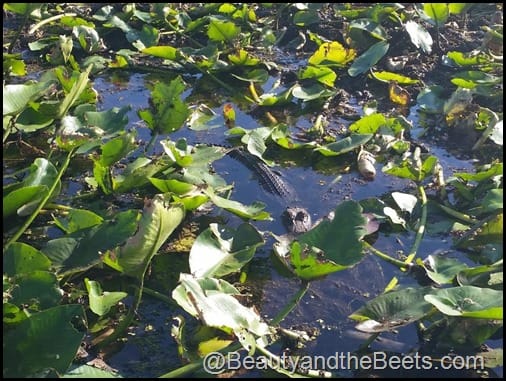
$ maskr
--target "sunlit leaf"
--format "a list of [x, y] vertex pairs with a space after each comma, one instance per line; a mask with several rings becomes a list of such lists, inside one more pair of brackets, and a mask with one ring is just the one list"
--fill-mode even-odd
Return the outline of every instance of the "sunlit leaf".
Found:
[[407, 325], [424, 317], [432, 310], [432, 305], [424, 299], [425, 295], [434, 291], [429, 287], [421, 287], [419, 288], [407, 288], [402, 290], [389, 292], [378, 296], [374, 299], [368, 302], [349, 316], [353, 320], [360, 321], [356, 328], [361, 331], [370, 333], [390, 331], [399, 327]]
[[[195, 278], [188, 274], [180, 273], [180, 285], [173, 291], [172, 296], [178, 303], [182, 307], [190, 314], [198, 318], [207, 326], [219, 328], [227, 327], [237, 333], [243, 329], [257, 335], [266, 335], [269, 331], [269, 327], [252, 308], [248, 308], [242, 305], [230, 292], [231, 287], [227, 282], [221, 281], [211, 278]], [[225, 292], [218, 290], [217, 286], [221, 288], [225, 287]]]
[[72, 366], [68, 369], [66, 373], [62, 375], [62, 378], [83, 378], [87, 379], [98, 378], [122, 378], [120, 375], [111, 370], [100, 369], [91, 365], [84, 364], [76, 366]]
[[334, 86], [334, 83], [337, 77], [336, 73], [331, 69], [327, 67], [323, 66], [318, 67], [314, 66], [308, 66], [301, 72], [299, 78], [304, 79], [313, 78], [322, 83], [330, 87]]
[[373, 136], [372, 134], [352, 134], [352, 135], [329, 144], [315, 148], [314, 150], [320, 153], [325, 156], [335, 156], [340, 155], [358, 148], [369, 141]]
[[125, 298], [128, 294], [125, 292], [112, 292], [102, 291], [100, 284], [96, 281], [90, 280], [85, 277], [84, 282], [88, 293], [90, 310], [99, 316], [103, 316], [107, 314], [113, 306], [114, 306], [121, 300]]
[[391, 81], [389, 85], [389, 97], [391, 101], [397, 104], [399, 104], [403, 106], [407, 106], [408, 105], [410, 101], [410, 97], [409, 92], [402, 88], [401, 86], [397, 85], [395, 81]]
[[42, 196], [46, 194], [49, 188], [45, 185], [38, 185], [34, 186], [25, 186], [21, 188], [13, 190], [3, 198], [3, 218], [8, 217], [18, 212], [21, 207], [30, 203], [34, 201], [40, 200]]
[[336, 90], [331, 90], [325, 87], [320, 84], [315, 84], [311, 86], [302, 86], [298, 84], [293, 86], [291, 94], [295, 97], [304, 101], [309, 101], [321, 98], [328, 98], [336, 94]]
[[371, 71], [372, 76], [377, 79], [383, 82], [391, 83], [391, 81], [394, 81], [402, 85], [407, 85], [416, 84], [420, 82], [418, 79], [414, 79], [403, 75], [391, 72], [385, 71]]
[[237, 201], [226, 199], [221, 197], [217, 195], [209, 188], [203, 191], [210, 199], [215, 205], [237, 215], [242, 218], [246, 219], [261, 220], [270, 220], [271, 218], [269, 213], [265, 211], [265, 204], [257, 201], [253, 202], [251, 205], [247, 206]]
[[423, 3], [423, 9], [424, 13], [435, 23], [435, 25], [439, 26], [443, 24], [447, 21], [449, 14], [449, 9], [447, 3]]
[[249, 53], [242, 49], [240, 49], [237, 53], [228, 55], [228, 60], [229, 58], [230, 62], [236, 65], [243, 66], [254, 66], [258, 65], [261, 61], [259, 59], [252, 57]]
[[146, 48], [141, 51], [142, 53], [170, 60], [176, 60], [178, 56], [178, 54], [177, 56], [178, 51], [177, 49], [171, 46], [151, 46]]
[[389, 44], [384, 41], [380, 41], [372, 46], [365, 52], [358, 57], [354, 61], [351, 65], [348, 70], [348, 74], [352, 77], [359, 75], [367, 71], [371, 68], [385, 55], [389, 48]]
[[362, 117], [357, 121], [353, 123], [349, 126], [349, 131], [355, 133], [368, 135], [366, 134], [373, 134], [377, 132], [379, 128], [387, 124], [387, 119], [383, 114], [377, 113], [366, 115]]
[[475, 54], [475, 52], [470, 53], [466, 53], [458, 51], [449, 51], [446, 55], [451, 61], [455, 66], [471, 66], [475, 65], [484, 64], [490, 62], [490, 59], [485, 53]]
[[446, 315], [477, 318], [484, 319], [503, 319], [503, 292], [499, 290], [494, 290], [487, 288], [468, 286], [463, 286], [446, 289], [440, 289], [429, 294], [424, 297], [426, 301], [434, 305], [438, 310]]
[[151, 94], [152, 103], [155, 111], [153, 123], [154, 130], [160, 133], [168, 133], [173, 132], [182, 127], [190, 114], [189, 108], [184, 101], [181, 100], [181, 95], [185, 88], [185, 85], [180, 75], [168, 84], [161, 82], [156, 83]]
[[337, 41], [333, 41], [331, 42], [326, 42], [319, 46], [318, 50], [309, 58], [308, 63], [315, 66], [322, 65], [343, 67], [344, 66], [355, 58], [356, 54], [355, 49], [347, 49]]
[[186, 212], [181, 204], [168, 204], [168, 200], [162, 195], [155, 195], [154, 199], [145, 201], [144, 207], [141, 219], [138, 224], [138, 228], [136, 234], [131, 237], [121, 246], [113, 250], [107, 252], [104, 257], [104, 263], [125, 274], [139, 278], [142, 277], [153, 256], [157, 253], [159, 249], [181, 222]]
[[30, 101], [34, 100], [42, 96], [51, 86], [52, 82], [39, 82], [37, 83], [3, 85], [3, 115], [15, 115], [21, 112], [28, 105]]
[[189, 263], [191, 273], [197, 277], [222, 277], [225, 275], [239, 271], [242, 267], [252, 259], [258, 246], [263, 244], [262, 236], [259, 233], [252, 225], [245, 223], [239, 226], [235, 231], [225, 228], [219, 228], [217, 224], [212, 224], [198, 236], [193, 245], [190, 252]]
[[210, 40], [221, 42], [219, 41], [230, 41], [237, 36], [240, 32], [240, 28], [236, 26], [233, 22], [225, 21], [220, 21], [216, 19], [211, 19], [208, 29], [207, 34]]
[[444, 284], [451, 284], [458, 273], [468, 268], [469, 267], [462, 262], [452, 258], [446, 258], [442, 256], [429, 255], [424, 261], [420, 261], [426, 272], [427, 276], [439, 285]]
[[70, 234], [82, 229], [88, 228], [103, 223], [103, 218], [96, 214], [88, 210], [82, 209], [71, 209], [66, 216], [60, 218], [54, 217], [56, 226], [63, 230], [65, 233]]
[[432, 50], [433, 41], [431, 36], [427, 30], [422, 26], [416, 22], [409, 19], [405, 24], [405, 28], [409, 35], [412, 43], [416, 47], [420, 49], [420, 47], [425, 54], [430, 54]]

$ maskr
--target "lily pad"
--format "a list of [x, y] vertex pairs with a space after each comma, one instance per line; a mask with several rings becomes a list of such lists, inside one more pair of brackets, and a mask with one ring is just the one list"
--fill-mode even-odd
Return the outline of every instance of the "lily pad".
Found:
[[438, 310], [446, 315], [487, 319], [503, 319], [503, 292], [486, 288], [471, 286], [463, 286], [447, 289], [441, 289], [425, 296], [425, 300], [435, 306]]
[[349, 316], [349, 318], [362, 322], [355, 327], [361, 331], [371, 333], [389, 331], [396, 328], [407, 325], [424, 317], [432, 310], [432, 305], [424, 299], [425, 295], [433, 291], [431, 287], [424, 287], [422, 288], [407, 288], [402, 290], [389, 292], [378, 296], [374, 299], [368, 302]]

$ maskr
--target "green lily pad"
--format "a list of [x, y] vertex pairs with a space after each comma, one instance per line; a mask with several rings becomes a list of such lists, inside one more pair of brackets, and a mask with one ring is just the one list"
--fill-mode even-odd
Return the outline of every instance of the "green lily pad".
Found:
[[425, 295], [433, 291], [431, 287], [425, 287], [421, 288], [408, 288], [379, 295], [354, 312], [349, 317], [352, 319], [361, 322], [355, 327], [361, 331], [371, 333], [389, 331], [396, 328], [407, 325], [424, 317], [432, 310], [432, 305], [424, 299]]
[[365, 52], [357, 58], [354, 61], [348, 70], [348, 74], [352, 77], [357, 76], [367, 71], [371, 68], [385, 55], [389, 48], [389, 44], [384, 41], [379, 41], [371, 47]]
[[239, 293], [231, 285], [224, 281], [211, 278], [196, 278], [189, 274], [180, 273], [180, 285], [173, 291], [172, 296], [180, 306], [193, 316], [200, 318], [203, 323], [207, 326], [219, 328], [228, 328], [238, 333], [245, 328], [247, 331], [260, 336], [269, 333], [269, 327], [252, 308], [248, 308], [242, 305], [233, 295]]
[[117, 304], [121, 300], [125, 298], [128, 294], [125, 292], [112, 292], [102, 291], [100, 284], [96, 281], [90, 280], [86, 277], [84, 280], [88, 293], [90, 309], [99, 316], [103, 316], [107, 314], [113, 306]]
[[156, 195], [153, 199], [145, 202], [142, 216], [138, 224], [137, 232], [132, 236], [121, 246], [109, 251], [105, 254], [103, 259], [104, 263], [125, 274], [138, 278], [142, 277], [153, 256], [157, 253], [159, 249], [181, 222], [183, 220], [185, 213], [184, 207], [180, 204], [168, 204], [168, 200], [162, 195]]
[[53, 369], [60, 373], [64, 373], [69, 367], [76, 355], [85, 333], [76, 329], [75, 322], [85, 322], [84, 308], [80, 305], [67, 304], [50, 308], [32, 315], [4, 334], [4, 346], [9, 349], [3, 352], [3, 377], [14, 378], [36, 376], [39, 372], [49, 369]]
[[448, 289], [441, 289], [425, 296], [425, 300], [435, 306], [441, 312], [446, 315], [486, 319], [503, 319], [503, 291], [471, 286], [462, 286]]
[[225, 228], [219, 229], [218, 224], [212, 224], [198, 236], [193, 245], [190, 252], [189, 263], [191, 273], [197, 277], [222, 277], [228, 274], [239, 271], [242, 267], [252, 259], [258, 246], [264, 243], [262, 237], [256, 229], [250, 224], [244, 223], [239, 226], [235, 231]]

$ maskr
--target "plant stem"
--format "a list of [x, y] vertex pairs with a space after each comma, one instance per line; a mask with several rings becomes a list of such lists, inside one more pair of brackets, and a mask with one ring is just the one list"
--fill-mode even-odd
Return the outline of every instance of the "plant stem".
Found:
[[271, 322], [271, 325], [278, 325], [281, 321], [285, 319], [288, 314], [293, 310], [308, 290], [309, 286], [309, 281], [303, 281], [300, 288], [285, 307], [275, 316]]
[[427, 213], [427, 197], [423, 186], [419, 184], [417, 187], [421, 200], [421, 209], [422, 207], [421, 214], [419, 224], [416, 234], [415, 240], [405, 262], [407, 264], [411, 263], [416, 255], [422, 239], [424, 235], [426, 227]]
[[132, 306], [131, 306], [127, 315], [120, 323], [115, 329], [113, 333], [97, 344], [97, 348], [102, 348], [107, 345], [118, 339], [123, 333], [130, 325], [134, 318], [142, 298], [143, 289], [144, 273], [139, 281], [139, 285], [136, 289]]
[[367, 242], [363, 242], [364, 247], [368, 250], [373, 254], [384, 260], [389, 263], [394, 265], [400, 268], [405, 270], [409, 269], [410, 265], [409, 264], [397, 259], [393, 258], [386, 254], [375, 248]]
[[32, 213], [21, 227], [7, 243], [4, 247], [4, 251], [13, 243], [17, 241], [19, 238], [26, 230], [31, 224], [51, 197], [57, 186], [63, 174], [67, 168], [70, 163], [71, 158], [78, 147], [76, 147], [69, 152], [53, 183], [49, 189], [47, 194], [41, 201], [37, 207]]
[[467, 223], [473, 223], [473, 224], [477, 222], [477, 220], [473, 218], [466, 214], [457, 211], [442, 204], [438, 203], [435, 204], [446, 213], [451, 216], [456, 218]]

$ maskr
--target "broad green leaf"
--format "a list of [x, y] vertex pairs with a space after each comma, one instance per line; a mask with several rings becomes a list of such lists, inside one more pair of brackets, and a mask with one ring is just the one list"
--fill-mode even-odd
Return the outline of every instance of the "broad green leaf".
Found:
[[163, 193], [172, 192], [178, 195], [184, 195], [192, 192], [197, 190], [196, 186], [192, 184], [175, 179], [167, 179], [149, 178], [149, 181], [159, 190]]
[[418, 288], [408, 288], [379, 295], [351, 314], [349, 318], [360, 322], [356, 327], [358, 330], [369, 333], [382, 332], [389, 331], [396, 328], [407, 325], [424, 317], [432, 310], [432, 305], [424, 299], [425, 295], [434, 291], [429, 287], [422, 287]]
[[[326, 258], [332, 260], [340, 265], [347, 266], [353, 265], [362, 259], [362, 244], [361, 240], [367, 233], [366, 227], [367, 219], [363, 216], [361, 206], [357, 203], [353, 201], [345, 201], [337, 206], [334, 212], [335, 215], [332, 221], [325, 220], [309, 231], [298, 237], [297, 240], [301, 245], [305, 245], [309, 248], [314, 247], [321, 249], [324, 253]], [[341, 223], [346, 220], [346, 224]]]
[[387, 119], [383, 114], [377, 113], [366, 115], [362, 117], [357, 121], [353, 123], [348, 127], [349, 131], [353, 133], [364, 134], [373, 134], [377, 132], [379, 128], [387, 124]]
[[100, 148], [101, 154], [98, 160], [100, 164], [105, 167], [108, 167], [126, 157], [132, 150], [136, 148], [134, 143], [136, 134], [135, 130], [131, 133], [125, 133], [115, 138], [110, 140], [104, 144]]
[[170, 60], [176, 60], [178, 57], [178, 50], [175, 48], [171, 46], [153, 46], [146, 48], [141, 51], [142, 53]]
[[438, 85], [433, 85], [425, 88], [421, 90], [417, 97], [417, 104], [419, 105], [420, 109], [428, 113], [434, 114], [438, 114], [442, 112], [444, 107], [445, 98], [444, 93], [444, 89]]
[[386, 40], [388, 36], [385, 30], [378, 22], [374, 21], [369, 18], [362, 18], [360, 19], [356, 19], [351, 22], [349, 26], [349, 31], [348, 35], [353, 41], [355, 46], [368, 46], [377, 41], [378, 40]]
[[63, 218], [54, 217], [55, 224], [67, 234], [70, 234], [82, 229], [88, 228], [97, 225], [101, 224], [103, 222], [103, 218], [96, 214], [88, 210], [82, 209], [71, 209], [65, 217]]
[[259, 59], [251, 57], [248, 52], [242, 49], [239, 50], [239, 51], [234, 54], [229, 54], [228, 57], [229, 61], [234, 64], [240, 66], [254, 66], [258, 65], [261, 61]]
[[302, 27], [322, 22], [321, 21], [318, 12], [315, 10], [300, 10], [295, 13], [293, 17], [293, 23], [298, 26]]
[[147, 267], [153, 257], [158, 251], [161, 246], [183, 220], [185, 213], [184, 207], [180, 204], [168, 204], [168, 200], [162, 195], [158, 194], [151, 200], [145, 201], [144, 209], [140, 220], [138, 226], [137, 232], [132, 236], [121, 246], [109, 251], [105, 254], [103, 259], [104, 263], [123, 273], [140, 279], [143, 277]]
[[466, 53], [458, 51], [449, 51], [446, 55], [451, 61], [454, 65], [459, 66], [470, 66], [484, 64], [490, 62], [490, 58], [484, 53], [477, 54], [474, 52], [470, 53]]
[[201, 194], [196, 194], [198, 195], [190, 196], [185, 196], [181, 198], [175, 195], [173, 195], [173, 197], [174, 201], [179, 202], [184, 205], [185, 210], [189, 211], [193, 211], [200, 207], [202, 205], [209, 201], [209, 197], [205, 195]]
[[454, 174], [455, 177], [460, 178], [466, 181], [472, 181], [481, 182], [486, 180], [495, 176], [503, 176], [503, 162], [499, 163], [495, 163], [489, 166], [485, 169], [481, 171], [475, 173], [459, 172]]
[[424, 53], [430, 54], [432, 50], [433, 41], [431, 36], [429, 32], [425, 28], [415, 21], [410, 20], [405, 23], [405, 28], [408, 33], [410, 37], [411, 41], [415, 47], [419, 49], [421, 48]]
[[126, 292], [112, 292], [102, 291], [100, 284], [96, 281], [90, 280], [85, 277], [84, 282], [88, 293], [90, 310], [99, 316], [103, 316], [107, 314], [113, 306], [128, 295]]
[[3, 258], [3, 269], [4, 273], [11, 277], [40, 270], [45, 271], [49, 270], [51, 262], [42, 252], [27, 244], [18, 242], [13, 242], [4, 253]]
[[48, 82], [41, 82], [29, 84], [19, 84], [3, 85], [3, 115], [14, 115], [18, 114], [26, 108], [30, 102], [42, 96], [50, 88], [54, 81], [50, 81]]
[[190, 111], [186, 103], [181, 100], [181, 95], [185, 88], [185, 84], [180, 76], [171, 81], [168, 85], [162, 82], [158, 82], [155, 86], [151, 94], [151, 98], [154, 110], [155, 110], [153, 127], [156, 132], [165, 134], [173, 132], [181, 128], [190, 114]]
[[300, 99], [304, 101], [309, 101], [322, 98], [328, 98], [335, 95], [336, 91], [327, 88], [320, 84], [316, 83], [316, 84], [310, 86], [304, 87], [298, 84], [294, 85], [292, 88], [291, 94], [296, 98]]
[[[367, 234], [367, 220], [362, 214], [362, 209], [359, 204], [353, 201], [348, 201], [336, 206], [334, 220], [324, 220], [309, 231], [299, 236], [292, 243], [286, 238], [278, 237], [278, 241], [274, 246], [275, 253], [288, 268], [301, 279], [310, 280], [316, 279], [334, 272], [343, 270], [352, 266], [363, 259], [361, 238]], [[341, 223], [345, 220], [346, 224]]]
[[215, 205], [228, 211], [239, 216], [244, 219], [263, 220], [271, 220], [270, 214], [262, 209], [265, 209], [265, 204], [260, 202], [253, 202], [250, 206], [246, 206], [240, 202], [223, 198], [215, 194], [211, 188], [209, 188], [204, 190], [204, 192], [210, 199]]
[[449, 316], [456, 316], [486, 319], [494, 319], [503, 320], [503, 294], [502, 290], [493, 290], [488, 288], [484, 288], [472, 286], [462, 286], [446, 289], [437, 290], [425, 296], [425, 300], [435, 306], [442, 313]]
[[43, 5], [44, 4], [36, 3], [5, 3], [4, 5], [4, 9], [15, 13], [19, 15], [23, 15], [27, 16], [31, 14], [36, 10], [40, 9]]
[[351, 66], [348, 69], [348, 74], [352, 77], [359, 75], [367, 71], [371, 68], [385, 55], [389, 48], [389, 44], [384, 41], [380, 41], [372, 46], [365, 52], [355, 59]]
[[21, 54], [13, 54], [3, 53], [3, 72], [13, 76], [22, 76], [26, 75], [26, 66], [24, 62], [21, 58]]
[[149, 183], [149, 178], [154, 176], [167, 167], [167, 163], [161, 160], [152, 161], [144, 156], [140, 156], [135, 160], [127, 165], [124, 171], [113, 178], [114, 193], [124, 193], [132, 189], [137, 189]]
[[225, 228], [220, 229], [217, 224], [213, 223], [197, 237], [191, 249], [189, 259], [190, 270], [193, 275], [197, 277], [221, 277], [238, 271], [247, 263], [252, 259], [258, 246], [263, 244], [262, 236], [259, 233], [252, 225], [245, 223], [241, 224], [235, 231]]
[[103, 378], [123, 378], [122, 376], [112, 371], [100, 369], [94, 366], [90, 365], [82, 364], [84, 365], [74, 366], [70, 367], [66, 373], [61, 376], [61, 378], [82, 378], [86, 379]]
[[373, 136], [373, 134], [353, 134], [349, 136], [338, 141], [319, 147], [313, 149], [325, 156], [335, 156], [340, 155], [353, 150], [368, 142]]
[[332, 87], [334, 86], [334, 83], [337, 77], [336, 73], [331, 69], [327, 67], [323, 66], [318, 67], [314, 66], [308, 66], [300, 73], [299, 78], [304, 79], [313, 78], [327, 86]]
[[165, 152], [171, 161], [175, 163], [181, 167], [187, 167], [191, 165], [193, 161], [193, 157], [191, 153], [192, 147], [186, 144], [186, 140], [180, 140], [175, 142], [168, 140], [159, 141]]
[[101, 261], [101, 255], [107, 251], [114, 249], [119, 245], [124, 244], [136, 231], [140, 217], [139, 212], [132, 210], [127, 210], [116, 214], [113, 219], [106, 220], [99, 225], [93, 226], [62, 237], [49, 241], [42, 251], [52, 262], [54, 266], [58, 268], [61, 273], [70, 273], [87, 269], [97, 264]]
[[63, 291], [59, 287], [58, 281], [55, 274], [51, 272], [42, 270], [37, 270], [25, 273], [16, 276], [16, 286], [11, 292], [12, 297], [10, 300], [11, 303], [19, 306], [24, 305], [28, 305], [32, 309], [45, 309], [57, 305], [60, 301], [63, 295]]
[[438, 284], [451, 284], [458, 273], [468, 268], [468, 266], [461, 262], [455, 259], [451, 258], [446, 258], [439, 256], [429, 255], [424, 261], [420, 263], [424, 268], [428, 277]]
[[[245, 329], [253, 334], [261, 336], [269, 333], [269, 327], [252, 308], [248, 308], [242, 305], [234, 296], [230, 294], [230, 285], [223, 281], [217, 284], [217, 280], [210, 278], [195, 278], [188, 274], [180, 273], [180, 285], [173, 291], [172, 296], [178, 303], [182, 307], [189, 313], [194, 316], [199, 318], [206, 326], [221, 328], [225, 327], [231, 329], [238, 334], [240, 330]], [[226, 288], [225, 292], [218, 290], [217, 286]]]
[[257, 68], [252, 70], [248, 70], [247, 73], [241, 74], [243, 75], [239, 75], [232, 73], [231, 74], [232, 76], [240, 80], [247, 82], [265, 83], [269, 78], [269, 73], [265, 69]]
[[484, 213], [493, 212], [499, 209], [503, 209], [503, 188], [499, 189], [495, 189], [489, 190], [481, 202], [481, 206]]
[[287, 104], [291, 102], [293, 97], [292, 90], [298, 85], [294, 85], [294, 86], [281, 92], [277, 94], [275, 93], [271, 93], [267, 92], [259, 96], [260, 100], [258, 104], [261, 106], [271, 106], [275, 105], [279, 106]]
[[502, 262], [500, 266], [488, 265], [484, 265], [471, 268], [464, 269], [457, 274], [456, 279], [460, 286], [469, 285], [480, 287], [491, 288], [495, 289], [499, 286], [502, 290], [503, 282]]
[[209, 130], [215, 128], [219, 128], [223, 126], [223, 122], [219, 120], [218, 114], [204, 104], [202, 104], [197, 107], [193, 109], [188, 119], [188, 128], [192, 130], [197, 131]]
[[383, 172], [397, 177], [404, 178], [412, 180], [416, 182], [421, 182], [427, 177], [432, 175], [434, 168], [438, 161], [437, 157], [433, 156], [429, 156], [425, 158], [420, 168], [418, 165], [412, 158], [405, 158], [399, 163], [390, 162], [382, 168]]
[[89, 83], [89, 75], [92, 69], [92, 65], [90, 65], [85, 72], [81, 73], [78, 78], [73, 85], [69, 93], [65, 97], [63, 101], [59, 105], [56, 117], [57, 119], [61, 119], [78, 100], [81, 95], [85, 90], [86, 87]]
[[448, 3], [448, 7], [450, 15], [451, 14], [457, 14], [457, 15], [467, 11], [468, 10], [475, 4], [471, 3]]
[[216, 19], [211, 19], [208, 29], [207, 34], [210, 40], [219, 42], [224, 41], [230, 41], [237, 36], [240, 32], [240, 28], [236, 26], [233, 22], [224, 21], [220, 21]]
[[46, 193], [47, 195], [48, 187], [45, 185], [37, 185], [35, 186], [25, 186], [21, 188], [14, 190], [7, 194], [3, 199], [3, 218], [16, 214], [19, 209], [23, 206], [28, 204], [34, 201], [40, 200]]
[[97, 127], [105, 132], [110, 134], [118, 132], [124, 130], [124, 129], [128, 122], [128, 118], [126, 114], [131, 110], [131, 106], [127, 105], [120, 108], [114, 107], [110, 109], [103, 111], [91, 111], [85, 112], [84, 116], [85, 120], [89, 126]]
[[419, 80], [407, 77], [396, 73], [386, 71], [374, 72], [376, 71], [371, 71], [372, 76], [377, 79], [383, 82], [390, 83], [388, 82], [394, 81], [402, 85], [408, 85], [415, 84], [419, 83]]
[[310, 65], [317, 66], [321, 65], [328, 66], [333, 66], [344, 67], [346, 64], [354, 59], [356, 55], [356, 51], [353, 49], [347, 49], [337, 41], [333, 41], [331, 42], [326, 42], [319, 46], [318, 50], [309, 58], [308, 62]]
[[3, 351], [3, 376], [8, 378], [36, 376], [39, 372], [49, 369], [53, 369], [60, 373], [64, 373], [74, 359], [85, 335], [85, 330], [79, 331], [76, 327], [76, 323], [84, 322], [85, 316], [82, 305], [67, 304], [58, 306], [33, 314], [18, 325], [4, 334], [4, 346], [9, 349]]
[[447, 3], [423, 3], [423, 10], [428, 17], [435, 23], [435, 25], [439, 27], [447, 21], [449, 14], [449, 9]]

